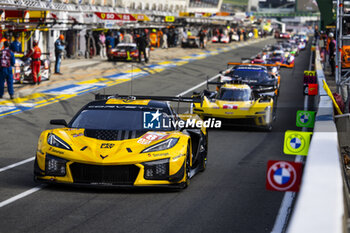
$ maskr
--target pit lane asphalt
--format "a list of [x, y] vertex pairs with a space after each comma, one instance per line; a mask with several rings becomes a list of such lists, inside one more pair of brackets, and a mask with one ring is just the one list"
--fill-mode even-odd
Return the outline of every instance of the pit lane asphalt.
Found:
[[[283, 154], [283, 134], [286, 129], [296, 129], [295, 124], [296, 110], [303, 109], [302, 79], [304, 70], [308, 68], [310, 52], [306, 50], [297, 57], [295, 69], [281, 69], [281, 91], [278, 102], [277, 119], [272, 133], [263, 132], [252, 129], [230, 128], [209, 131], [209, 143], [208, 166], [206, 171], [195, 176], [187, 189], [177, 192], [166, 190], [99, 190], [49, 186], [22, 199], [0, 208], [0, 232], [173, 232], [271, 232], [284, 193], [265, 191], [265, 176], [267, 160], [294, 160], [294, 156]], [[33, 156], [35, 151], [38, 138], [41, 131], [51, 127], [48, 123], [50, 119], [61, 118], [68, 120], [85, 104], [94, 98], [92, 94], [87, 94], [55, 104], [0, 119], [0, 168]], [[133, 93], [141, 95], [176, 95], [205, 80], [207, 75], [211, 77], [226, 68], [227, 61], [240, 61], [240, 57], [246, 57], [256, 54], [266, 44], [275, 42], [270, 40], [234, 50], [174, 68], [133, 81]], [[33, 163], [31, 162], [0, 173], [0, 202], [38, 185], [33, 182]], [[107, 93], [130, 94], [130, 82], [105, 89]]]

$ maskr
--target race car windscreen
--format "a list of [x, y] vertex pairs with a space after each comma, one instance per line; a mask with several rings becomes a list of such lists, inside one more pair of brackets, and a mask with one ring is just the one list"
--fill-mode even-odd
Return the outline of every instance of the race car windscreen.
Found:
[[250, 68], [250, 67], [246, 69], [245, 68], [241, 68], [232, 70], [228, 75], [228, 76], [233, 77], [237, 77], [242, 78], [243, 81], [254, 82], [258, 82], [263, 81], [269, 79], [269, 76], [265, 69], [258, 69]]
[[221, 88], [217, 98], [218, 100], [233, 101], [250, 101], [251, 91], [250, 89], [237, 89]]
[[[71, 124], [71, 128], [79, 128], [101, 130], [143, 130], [148, 129], [165, 130], [169, 130], [169, 121], [171, 118], [165, 113], [160, 110], [155, 110], [151, 109], [145, 110], [137, 109], [129, 109], [125, 108], [123, 109], [86, 109], [81, 112], [74, 120]], [[151, 125], [153, 126], [148, 128], [144, 126], [149, 126]]]
[[274, 56], [272, 57], [268, 60], [275, 62], [282, 62], [283, 58], [280, 56]]

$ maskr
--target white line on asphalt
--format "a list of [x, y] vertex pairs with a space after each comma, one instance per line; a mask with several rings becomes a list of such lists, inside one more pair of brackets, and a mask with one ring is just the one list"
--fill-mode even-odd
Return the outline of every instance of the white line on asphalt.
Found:
[[0, 172], [2, 172], [13, 168], [32, 161], [35, 159], [35, 156], [32, 157], [13, 164], [7, 166], [2, 168], [0, 168]]
[[[177, 97], [180, 96], [186, 95], [188, 93], [206, 84], [208, 82], [206, 81], [202, 81], [204, 82], [200, 83], [197, 85], [177, 95]], [[217, 75], [216, 75], [213, 77], [207, 80], [210, 81], [214, 80], [214, 79], [219, 77], [221, 75], [219, 74]]]
[[271, 233], [281, 233], [285, 231], [286, 224], [286, 220], [287, 220], [291, 212], [291, 208], [295, 195], [295, 193], [293, 192], [285, 192], [279, 211], [275, 221], [273, 229], [272, 229]]
[[[285, 232], [286, 230], [287, 225], [292, 209], [292, 205], [294, 201], [296, 194], [293, 192], [286, 192], [284, 195], [278, 214], [275, 221], [273, 229], [272, 229], [271, 233], [278, 233]], [[307, 94], [304, 98], [304, 110], [307, 111], [308, 109], [308, 96]], [[297, 155], [295, 159], [295, 162], [303, 162], [305, 157], [303, 156]], [[306, 127], [303, 127], [302, 131], [306, 131]]]
[[4, 201], [0, 202], [0, 208], [1, 208], [18, 200], [25, 197], [42, 189], [45, 185], [41, 185], [37, 186], [24, 192], [10, 198]]

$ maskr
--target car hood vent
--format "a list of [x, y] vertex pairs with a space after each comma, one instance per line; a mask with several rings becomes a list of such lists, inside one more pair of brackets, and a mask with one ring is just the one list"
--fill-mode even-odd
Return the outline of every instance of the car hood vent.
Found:
[[134, 131], [128, 130], [102, 130], [86, 129], [84, 132], [84, 136], [101, 140], [109, 140], [111, 141], [116, 140], [121, 141], [119, 140], [124, 140], [137, 138], [141, 136], [147, 132], [148, 131], [142, 130], [132, 130]]

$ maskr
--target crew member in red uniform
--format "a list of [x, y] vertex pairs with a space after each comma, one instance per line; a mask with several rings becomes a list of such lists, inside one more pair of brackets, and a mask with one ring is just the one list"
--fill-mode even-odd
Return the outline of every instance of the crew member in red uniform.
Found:
[[32, 59], [31, 65], [33, 80], [33, 84], [37, 84], [39, 85], [41, 81], [41, 76], [38, 76], [38, 75], [40, 71], [41, 62], [40, 60], [41, 54], [41, 50], [38, 46], [38, 41], [36, 40], [34, 40], [33, 44], [33, 48], [28, 52], [27, 57], [31, 57]]

